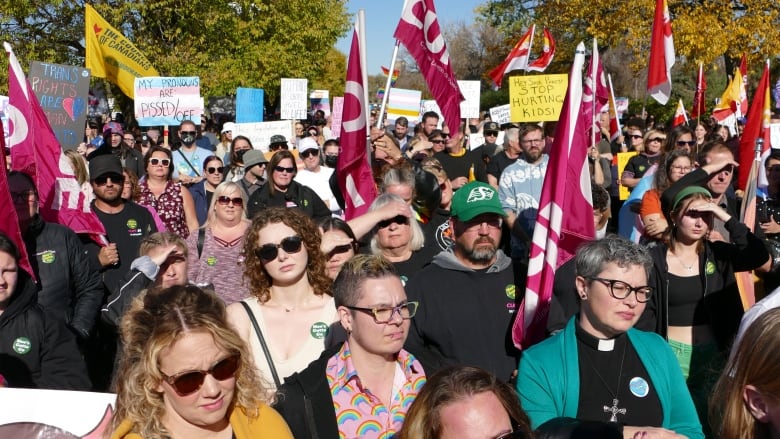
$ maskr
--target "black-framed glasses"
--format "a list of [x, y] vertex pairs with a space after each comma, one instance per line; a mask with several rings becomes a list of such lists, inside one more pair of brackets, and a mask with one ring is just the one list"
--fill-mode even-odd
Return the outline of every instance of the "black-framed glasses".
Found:
[[240, 197], [234, 197], [232, 198], [224, 195], [217, 198], [217, 203], [221, 205], [226, 206], [230, 204], [231, 202], [234, 206], [238, 207], [242, 207], [243, 205], [243, 199]]
[[365, 313], [371, 315], [376, 323], [379, 324], [389, 323], [393, 318], [396, 313], [404, 320], [407, 320], [413, 318], [419, 306], [419, 302], [415, 301], [407, 302], [394, 307], [373, 307], [369, 308], [343, 305], [348, 309]]
[[107, 184], [109, 180], [114, 184], [123, 185], [125, 180], [124, 176], [119, 174], [106, 174], [98, 177], [92, 180], [97, 186], [103, 186]]
[[181, 136], [194, 136], [198, 133], [195, 131], [182, 131], [180, 132]]
[[675, 142], [677, 146], [693, 146], [696, 144], [696, 140], [686, 141], [679, 140]]
[[544, 143], [544, 139], [528, 139], [521, 142], [524, 144], [540, 144]]
[[306, 159], [304, 158], [308, 158], [312, 156], [318, 156], [320, 152], [316, 149], [309, 149], [305, 151], [304, 151], [299, 154], [301, 158]]
[[206, 170], [209, 174], [222, 173], [224, 172], [224, 167], [220, 166], [221, 167], [208, 167]]
[[295, 169], [294, 167], [283, 167], [278, 165], [274, 167], [274, 169], [275, 171], [281, 173], [285, 172], [288, 173], [292, 173], [296, 170]]
[[164, 167], [168, 167], [171, 163], [170, 159], [164, 158], [166, 159], [152, 158], [149, 161], [151, 165], [156, 166], [161, 165]]
[[613, 298], [621, 300], [627, 298], [633, 291], [636, 295], [637, 301], [641, 303], [647, 302], [653, 294], [654, 290], [653, 287], [647, 286], [633, 287], [629, 284], [623, 281], [619, 280], [596, 277], [589, 277], [588, 279], [592, 281], [598, 281], [607, 286], [610, 294]]
[[409, 221], [409, 218], [403, 215], [397, 215], [396, 217], [380, 221], [377, 224], [380, 229], [388, 227], [392, 224], [403, 225], [407, 225]]
[[444, 140], [440, 139], [437, 139], [429, 141], [434, 144], [444, 144], [445, 142]]
[[220, 382], [234, 377], [240, 366], [240, 354], [235, 354], [221, 360], [216, 363], [208, 370], [200, 370], [183, 372], [172, 376], [168, 376], [161, 373], [163, 380], [169, 384], [179, 396], [187, 396], [199, 390], [202, 386], [205, 380], [206, 374], [210, 375]]
[[496, 137], [498, 136], [498, 132], [492, 131], [486, 131], [484, 134], [485, 137]]
[[287, 150], [288, 148], [286, 144], [278, 143], [277, 144], [273, 144], [269, 146], [269, 150], [272, 151]]
[[290, 254], [298, 253], [302, 248], [302, 238], [298, 236], [290, 236], [281, 240], [280, 244], [266, 244], [254, 250], [256, 255], [262, 262], [268, 262], [277, 258], [279, 248]]

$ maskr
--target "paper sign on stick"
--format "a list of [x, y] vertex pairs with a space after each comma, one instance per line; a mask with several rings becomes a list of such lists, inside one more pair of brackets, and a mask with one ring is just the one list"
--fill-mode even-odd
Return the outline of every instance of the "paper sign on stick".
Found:
[[203, 112], [203, 100], [200, 94], [200, 82], [199, 77], [146, 77], [144, 78], [135, 78], [134, 84], [135, 104], [135, 116], [139, 125], [144, 126], [170, 125], [179, 126], [183, 120], [191, 120], [198, 126]]
[[495, 122], [501, 125], [511, 122], [510, 111], [510, 104], [506, 104], [500, 106], [494, 107], [489, 110], [490, 111], [491, 121]]
[[568, 86], [568, 74], [555, 74], [548, 75], [512, 76], [509, 80], [510, 89], [509, 97], [512, 122], [529, 122], [554, 121], [558, 120]]
[[344, 97], [343, 96], [339, 97], [333, 97], [333, 111], [331, 115], [331, 132], [333, 138], [339, 138], [341, 135], [342, 120], [344, 101]]
[[279, 134], [283, 136], [287, 139], [291, 150], [292, 146], [291, 137], [293, 133], [293, 126], [292, 121], [288, 120], [251, 123], [238, 123], [234, 129], [233, 136], [242, 135], [249, 138], [254, 148], [268, 153], [268, 148], [271, 136]]
[[307, 118], [308, 102], [308, 80], [296, 78], [281, 78], [281, 119], [295, 119], [302, 120]]
[[480, 89], [481, 81], [473, 81], [457, 80], [458, 84], [462, 94], [466, 99], [460, 103], [461, 118], [479, 118], [480, 98]]

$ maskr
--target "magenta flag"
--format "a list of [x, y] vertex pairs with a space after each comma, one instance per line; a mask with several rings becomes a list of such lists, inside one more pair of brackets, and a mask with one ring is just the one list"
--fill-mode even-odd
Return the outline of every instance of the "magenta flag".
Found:
[[30, 175], [35, 183], [39, 196], [39, 211], [44, 220], [67, 226], [76, 232], [89, 234], [97, 243], [103, 243], [99, 236], [105, 234], [105, 229], [90, 207], [86, 194], [82, 191], [76, 179], [68, 158], [62, 151], [59, 143], [10, 45], [5, 42], [4, 46], [9, 58], [9, 71], [10, 143], [12, 158], [12, 168]]
[[430, 91], [440, 108], [446, 122], [452, 132], [460, 128], [460, 102], [464, 100], [451, 67], [449, 54], [437, 20], [436, 12], [433, 0], [409, 0], [393, 36], [403, 43], [416, 62], [425, 79]]
[[592, 54], [584, 82], [584, 92], [582, 98], [582, 112], [586, 122], [586, 128], [587, 136], [591, 141], [589, 146], [597, 144], [600, 139], [600, 112], [603, 107], [609, 103], [609, 99], [610, 93], [596, 43], [596, 39], [594, 37], [593, 44]]
[[337, 161], [337, 180], [345, 201], [345, 218], [349, 220], [365, 213], [376, 196], [376, 189], [367, 156], [366, 108], [362, 70], [360, 59], [360, 49], [357, 30], [354, 31], [347, 68], [346, 83], [343, 105], [340, 143], [342, 150]]
[[558, 267], [573, 257], [580, 244], [595, 238], [589, 169], [587, 161], [587, 139], [584, 128], [586, 122], [580, 113], [582, 97], [582, 67], [584, 63], [584, 44], [579, 43], [569, 78], [569, 86], [555, 134], [541, 196], [531, 247], [525, 296], [513, 326], [512, 335], [514, 344], [520, 349], [528, 347], [544, 338], [552, 293], [554, 276]]

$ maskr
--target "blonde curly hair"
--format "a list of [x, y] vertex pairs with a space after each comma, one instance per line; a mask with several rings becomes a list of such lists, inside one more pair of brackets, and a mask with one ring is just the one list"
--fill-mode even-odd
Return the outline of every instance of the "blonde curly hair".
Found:
[[122, 357], [115, 383], [117, 397], [116, 412], [112, 420], [112, 432], [126, 419], [132, 423], [134, 432], [147, 439], [164, 438], [171, 436], [162, 422], [165, 412], [163, 394], [157, 390], [164, 377], [160, 369], [160, 359], [162, 351], [171, 346], [187, 333], [204, 332], [212, 336], [216, 345], [227, 352], [240, 354], [240, 366], [236, 375], [235, 392], [228, 414], [235, 408], [243, 410], [250, 419], [259, 415], [259, 406], [263, 403], [271, 405], [273, 399], [268, 386], [262, 381], [253, 364], [252, 356], [246, 344], [227, 322], [224, 302], [214, 294], [190, 285], [144, 291], [136, 298], [121, 323]]
[[273, 280], [265, 269], [263, 263], [255, 253], [258, 244], [259, 232], [269, 224], [283, 223], [294, 230], [297, 235], [301, 237], [308, 254], [307, 267], [306, 271], [308, 280], [316, 295], [328, 294], [332, 296], [331, 288], [332, 280], [327, 276], [326, 265], [327, 258], [320, 249], [321, 236], [317, 227], [313, 220], [303, 213], [296, 209], [289, 209], [278, 207], [269, 207], [259, 212], [254, 218], [244, 241], [245, 266], [244, 275], [244, 281], [249, 285], [251, 293], [256, 297], [261, 304], [267, 302], [270, 298], [270, 291], [273, 284]]

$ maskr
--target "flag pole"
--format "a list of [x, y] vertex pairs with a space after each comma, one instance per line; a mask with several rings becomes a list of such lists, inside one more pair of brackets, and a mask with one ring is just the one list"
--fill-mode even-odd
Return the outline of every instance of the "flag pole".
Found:
[[[616, 103], [614, 95], [614, 91], [611, 76], [611, 74], [607, 74], [607, 76], [609, 87], [610, 96], [612, 101]], [[620, 118], [618, 117], [616, 105], [615, 106], [615, 117], [617, 128], [618, 135], [619, 137], [622, 133], [622, 128], [620, 125]]]
[[591, 102], [592, 109], [591, 116], [591, 132], [592, 134], [590, 147], [595, 147], [597, 138], [600, 133], [596, 133], [596, 115], [595, 111], [596, 107], [596, 98], [595, 96], [597, 88], [597, 75], [598, 63], [593, 61], [597, 53], [597, 42], [595, 36], [593, 39], [593, 45], [591, 59], [591, 71], [590, 73], [594, 96]]
[[532, 24], [531, 29], [531, 35], [529, 41], [528, 51], [528, 55], [526, 59], [526, 64], [524, 68], [523, 69], [523, 76], [525, 76], [528, 72], [528, 65], [531, 58], [532, 49], [533, 45], [533, 41], [535, 33], [535, 24]]
[[[370, 114], [370, 105], [368, 96], [367, 79], [367, 72], [366, 67], [367, 63], [366, 58], [366, 48], [365, 25], [365, 10], [359, 8], [357, 20], [358, 36], [358, 41], [360, 49], [360, 59], [362, 78], [364, 86], [363, 90], [366, 120], [368, 120], [368, 114]], [[366, 123], [366, 133], [367, 137], [370, 136], [370, 126]]]
[[697, 77], [697, 88], [700, 92], [700, 95], [697, 100], [695, 104], [697, 116], [697, 125], [701, 120], [701, 115], [702, 111], [701, 104], [704, 99], [702, 87], [703, 75], [703, 62], [700, 61], [699, 65], [699, 69]]
[[[382, 128], [381, 124], [383, 120], [389, 96], [392, 80], [393, 73], [395, 69], [395, 65], [400, 45], [400, 41], [396, 39], [391, 59], [390, 66], [385, 88], [385, 92], [383, 96], [377, 121], [376, 128]], [[408, 0], [404, 0], [402, 8], [402, 13], [406, 8]]]

